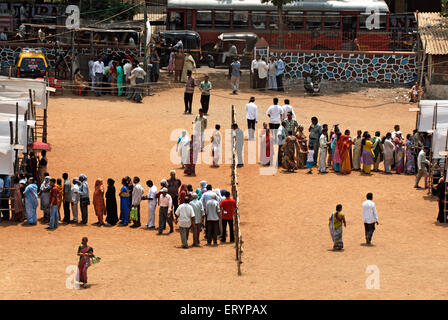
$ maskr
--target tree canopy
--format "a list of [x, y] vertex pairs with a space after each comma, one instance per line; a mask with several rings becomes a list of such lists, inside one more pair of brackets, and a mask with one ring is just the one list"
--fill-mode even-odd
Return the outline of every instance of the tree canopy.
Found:
[[448, 0], [441, 0], [441, 15], [445, 17], [448, 17]]
[[285, 5], [289, 3], [296, 1], [294, 0], [261, 0], [262, 3], [270, 3], [274, 5], [275, 6], [280, 9]]

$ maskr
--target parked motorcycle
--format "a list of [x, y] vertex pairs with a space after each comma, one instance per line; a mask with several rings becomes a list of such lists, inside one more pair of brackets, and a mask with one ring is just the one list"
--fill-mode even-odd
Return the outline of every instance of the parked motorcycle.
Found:
[[304, 87], [306, 91], [307, 92], [311, 94], [316, 95], [320, 93], [320, 90], [321, 76], [314, 66], [313, 68], [312, 66], [311, 71], [311, 72], [306, 75], [304, 83]]

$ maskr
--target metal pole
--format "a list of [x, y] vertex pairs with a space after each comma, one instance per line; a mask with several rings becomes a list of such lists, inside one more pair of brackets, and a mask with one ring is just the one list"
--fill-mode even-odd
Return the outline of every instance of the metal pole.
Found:
[[148, 65], [147, 60], [147, 45], [146, 41], [148, 32], [147, 27], [147, 7], [146, 0], [144, 0], [144, 40], [143, 38], [144, 44], [144, 69], [146, 73], [145, 78], [145, 86], [144, 84], [145, 90], [145, 94], [147, 94], [147, 90], [148, 76], [147, 69]]

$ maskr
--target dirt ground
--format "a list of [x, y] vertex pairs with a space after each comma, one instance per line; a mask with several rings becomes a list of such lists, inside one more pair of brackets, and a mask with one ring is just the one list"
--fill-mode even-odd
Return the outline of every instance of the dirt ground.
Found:
[[[375, 174], [369, 177], [356, 172], [344, 177], [333, 173], [322, 176], [317, 174], [307, 175], [304, 170], [291, 174], [260, 175], [260, 165], [252, 164], [239, 169], [241, 225], [244, 241], [242, 276], [237, 276], [234, 246], [230, 244], [181, 250], [179, 232], [158, 237], [154, 231], [124, 227], [96, 227], [93, 207], [89, 207], [89, 224], [85, 226], [60, 226], [56, 231], [47, 231], [44, 224], [33, 227], [4, 223], [0, 223], [0, 298], [5, 299], [448, 299], [448, 285], [442, 280], [447, 264], [448, 233], [445, 227], [436, 223], [437, 202], [424, 191], [413, 189], [413, 176]], [[143, 104], [134, 104], [123, 99], [67, 96], [51, 98], [49, 109], [49, 142], [54, 146], [48, 157], [50, 175], [59, 177], [66, 171], [73, 177], [85, 172], [92, 192], [95, 179], [113, 177], [118, 185], [123, 175], [140, 176], [142, 180], [151, 179], [158, 185], [162, 178], [167, 178], [171, 169], [176, 169], [182, 182], [197, 186], [202, 179], [216, 187], [230, 189], [230, 167], [224, 163], [218, 170], [206, 164], [197, 165], [197, 177], [185, 177], [179, 167], [170, 161], [170, 153], [176, 142], [170, 138], [172, 130], [182, 128], [190, 130], [194, 115], [183, 115], [183, 88], [174, 88], [169, 90], [158, 90], [154, 96], [145, 98]], [[301, 94], [284, 93], [279, 99], [290, 97], [299, 122], [308, 126], [313, 115], [318, 116], [320, 123], [339, 124], [342, 129], [391, 132], [394, 124], [399, 123], [403, 132], [410, 132], [415, 126], [415, 113], [409, 112], [409, 105], [393, 102], [398, 89], [371, 89], [316, 97], [305, 97]], [[230, 105], [236, 104], [238, 122], [246, 129], [244, 107], [253, 92], [245, 89], [237, 96], [230, 95], [230, 90], [217, 89], [213, 92], [208, 120], [210, 128], [219, 122], [223, 128], [230, 128]], [[76, 251], [82, 236], [86, 236], [102, 262], [89, 268], [89, 288], [81, 290], [66, 289], [66, 267], [77, 264]], [[374, 235], [372, 248], [363, 246], [364, 236], [361, 208], [366, 192], [373, 192], [379, 215], [380, 223]], [[343, 204], [347, 222], [344, 237], [345, 251], [334, 253], [328, 229], [328, 218], [338, 202]], [[266, 119], [265, 112], [276, 93], [256, 93], [260, 116], [258, 129]], [[372, 265], [377, 266], [380, 273], [380, 289], [366, 289], [367, 268]], [[142, 226], [147, 222], [147, 207], [144, 203], [142, 210]], [[194, 100], [194, 114], [198, 109], [200, 96], [196, 93]]]

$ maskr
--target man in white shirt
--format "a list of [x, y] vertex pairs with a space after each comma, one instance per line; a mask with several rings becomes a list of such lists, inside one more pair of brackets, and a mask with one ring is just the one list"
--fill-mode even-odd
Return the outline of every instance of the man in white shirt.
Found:
[[131, 99], [138, 103], [141, 103], [143, 98], [143, 84], [145, 80], [146, 73], [143, 68], [145, 63], [141, 62], [140, 62], [137, 67], [132, 70], [129, 79], [135, 81], [135, 85], [133, 85], [132, 95], [128, 95], [128, 99]]
[[401, 133], [400, 131], [400, 127], [399, 125], [395, 125], [394, 127], [394, 131], [392, 133], [392, 141], [393, 141], [398, 133], [402, 134]]
[[155, 213], [157, 202], [157, 197], [156, 199], [158, 189], [157, 188], [150, 179], [146, 183], [146, 184], [149, 188], [147, 196], [143, 196], [141, 200], [148, 200], [148, 221], [147, 228], [150, 229], [155, 229]]
[[80, 182], [78, 178], [74, 178], [71, 190], [71, 206], [73, 218], [73, 222], [76, 223], [78, 222], [78, 204], [80, 200], [80, 196], [79, 189]]
[[255, 102], [255, 97], [251, 97], [248, 104], [246, 104], [246, 117], [248, 126], [249, 136], [249, 140], [254, 140], [255, 126], [257, 122], [258, 118], [258, 109], [257, 105], [253, 102]]
[[363, 202], [362, 207], [362, 212], [365, 229], [366, 244], [369, 245], [371, 244], [372, 237], [375, 230], [375, 224], [379, 224], [377, 211], [376, 208], [375, 204], [372, 200], [373, 198], [373, 194], [369, 192], [366, 196], [367, 200]]
[[104, 74], [104, 62], [102, 61], [102, 57], [99, 57], [95, 63], [94, 62], [93, 68], [95, 75], [95, 81], [97, 89], [95, 91], [95, 95], [97, 96], [101, 96], [101, 90]]
[[125, 79], [126, 88], [125, 90], [127, 94], [129, 91], [130, 79], [129, 81], [130, 74], [131, 76], [132, 65], [129, 60], [126, 60], [126, 62], [123, 67], [123, 71]]
[[257, 65], [258, 69], [258, 88], [264, 91], [266, 87], [266, 82], [268, 74], [268, 66], [266, 62], [264, 57], [262, 57], [259, 61]]
[[288, 135], [285, 128], [286, 126], [286, 121], [283, 120], [280, 127], [279, 127], [277, 132], [278, 144], [278, 150], [277, 167], [280, 168], [282, 167], [282, 159], [283, 161], [282, 152], [282, 148]]
[[283, 110], [282, 119], [283, 120], [287, 119], [287, 116], [290, 111], [292, 114], [292, 119], [296, 120], [296, 116], [294, 112], [293, 108], [290, 104], [290, 100], [289, 99], [285, 99], [284, 102], [285, 103], [282, 107]]
[[322, 132], [322, 133], [319, 140], [319, 146], [320, 150], [319, 159], [319, 173], [320, 173], [324, 174], [329, 172], [326, 169], [326, 158], [327, 154], [328, 140], [327, 135], [328, 129], [323, 127]]
[[183, 249], [188, 249], [188, 240], [189, 230], [191, 226], [195, 224], [195, 215], [194, 211], [192, 207], [189, 203], [191, 199], [187, 196], [186, 196], [183, 204], [180, 205], [174, 213], [176, 217], [175, 224], [179, 224], [180, 234]]
[[274, 138], [274, 142], [277, 143], [277, 134], [276, 132], [280, 125], [282, 116], [283, 115], [283, 111], [282, 107], [278, 105], [278, 98], [274, 98], [273, 101], [273, 105], [271, 105], [268, 109], [266, 113], [270, 120], [269, 124], [269, 128], [273, 130]]
[[210, 245], [213, 239], [213, 245], [218, 246], [217, 238], [219, 233], [219, 221], [221, 216], [220, 211], [219, 202], [216, 200], [218, 196], [214, 192], [210, 194], [210, 200], [208, 200], [206, 204], [206, 208], [205, 212], [207, 217], [207, 244]]
[[173, 204], [171, 196], [168, 193], [167, 195], [168, 189], [165, 187], [161, 189], [158, 201], [159, 207], [159, 224], [158, 231], [157, 235], [161, 235], [163, 231], [165, 228], [167, 221], [170, 227], [170, 233], [174, 232], [173, 228], [173, 224], [171, 214], [172, 206]]
[[134, 220], [134, 222], [131, 228], [135, 228], [140, 227], [141, 223], [140, 222], [140, 205], [144, 194], [144, 190], [140, 183], [140, 178], [138, 177], [134, 177], [133, 181], [134, 185], [132, 193], [132, 202], [131, 207], [136, 208], [137, 210], [138, 215], [137, 220]]
[[260, 59], [260, 57], [258, 54], [255, 59], [252, 61], [251, 66], [251, 88], [254, 89], [258, 88], [258, 63]]
[[414, 188], [421, 188], [418, 184], [422, 177], [424, 177], [425, 183], [425, 189], [428, 188], [428, 172], [426, 166], [426, 165], [430, 165], [430, 163], [426, 158], [426, 153], [430, 151], [428, 146], [424, 146], [424, 148], [420, 151], [418, 155], [417, 160], [418, 174], [417, 172]]

